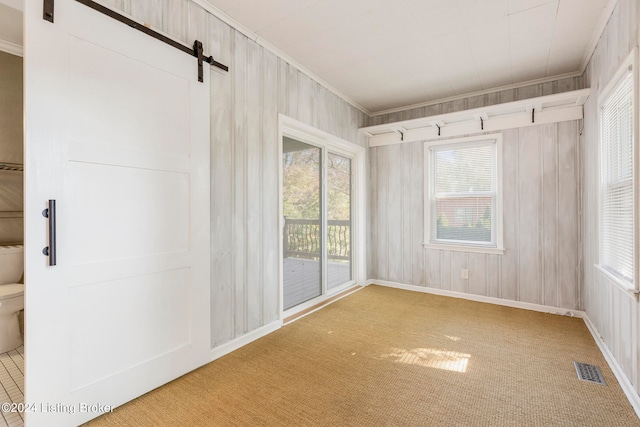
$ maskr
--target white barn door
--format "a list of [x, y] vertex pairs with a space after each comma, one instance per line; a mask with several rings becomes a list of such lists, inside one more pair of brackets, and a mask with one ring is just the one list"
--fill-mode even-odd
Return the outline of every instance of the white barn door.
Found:
[[[209, 81], [197, 82], [197, 59], [72, 0], [55, 0], [55, 24], [43, 20], [43, 1], [25, 1], [25, 251], [26, 271], [25, 314], [26, 402], [29, 406], [26, 421], [29, 427], [75, 425], [97, 416], [106, 408], [87, 405], [119, 405], [210, 361], [209, 184]], [[47, 220], [41, 213], [50, 198], [57, 201], [57, 266], [50, 266], [41, 249], [49, 244]]]

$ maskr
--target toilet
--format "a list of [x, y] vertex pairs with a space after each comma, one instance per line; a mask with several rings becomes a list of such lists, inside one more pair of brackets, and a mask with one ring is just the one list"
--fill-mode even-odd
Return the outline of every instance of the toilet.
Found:
[[23, 245], [13, 245], [11, 246], [0, 246], [0, 353], [4, 353], [12, 350], [22, 345], [23, 341], [20, 331], [19, 320], [18, 316], [20, 312], [24, 307], [24, 284], [17, 283], [22, 277], [24, 269]]

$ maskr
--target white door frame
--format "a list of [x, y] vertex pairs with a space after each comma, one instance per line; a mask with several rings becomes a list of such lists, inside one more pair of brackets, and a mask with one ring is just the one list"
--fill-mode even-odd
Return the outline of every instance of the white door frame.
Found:
[[[279, 113], [278, 143], [279, 151], [278, 163], [279, 175], [278, 225], [279, 235], [278, 243], [279, 255], [279, 304], [280, 320], [307, 309], [354, 285], [364, 286], [366, 282], [366, 152], [365, 148], [320, 130]], [[282, 230], [284, 229], [283, 206], [283, 166], [282, 162], [283, 150], [282, 142], [285, 135], [305, 143], [323, 148], [323, 153], [330, 152], [352, 159], [352, 237], [352, 280], [345, 285], [326, 291], [326, 275], [323, 275], [323, 294], [288, 310], [284, 311], [284, 287]], [[326, 178], [323, 172], [322, 177], [322, 188], [326, 188]], [[322, 256], [325, 263], [326, 255], [324, 249]], [[322, 212], [326, 212], [324, 200]], [[325, 214], [321, 221], [326, 221]]]

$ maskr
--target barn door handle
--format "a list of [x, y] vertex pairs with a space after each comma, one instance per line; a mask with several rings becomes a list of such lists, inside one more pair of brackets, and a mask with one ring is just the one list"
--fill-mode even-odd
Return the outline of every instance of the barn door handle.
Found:
[[44, 217], [49, 219], [48, 225], [49, 235], [49, 246], [45, 247], [42, 251], [44, 255], [49, 257], [49, 266], [56, 266], [56, 200], [49, 199], [48, 204], [48, 208], [43, 210], [42, 214]]

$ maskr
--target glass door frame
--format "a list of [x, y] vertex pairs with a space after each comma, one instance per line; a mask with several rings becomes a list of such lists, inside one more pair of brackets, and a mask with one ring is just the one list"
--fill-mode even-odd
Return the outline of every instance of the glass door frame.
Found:
[[[279, 251], [279, 311], [281, 320], [319, 304], [337, 294], [357, 285], [364, 286], [366, 282], [366, 213], [365, 170], [366, 152], [365, 148], [314, 128], [289, 117], [279, 114], [279, 154], [278, 158], [279, 178], [279, 237], [278, 241]], [[322, 249], [321, 260], [322, 294], [316, 297], [284, 311], [284, 278], [283, 265], [284, 257], [283, 250], [282, 233], [284, 229], [283, 204], [283, 136], [297, 140], [303, 143], [321, 148], [321, 192], [321, 245]], [[351, 280], [341, 285], [329, 290], [327, 286], [327, 267], [326, 233], [328, 224], [327, 213], [327, 184], [326, 161], [328, 152], [351, 159]]]

